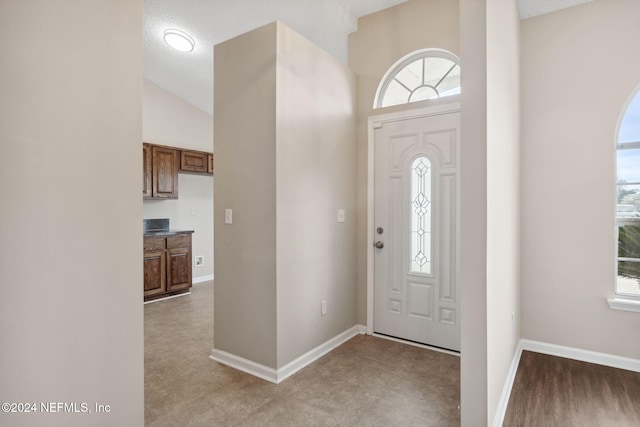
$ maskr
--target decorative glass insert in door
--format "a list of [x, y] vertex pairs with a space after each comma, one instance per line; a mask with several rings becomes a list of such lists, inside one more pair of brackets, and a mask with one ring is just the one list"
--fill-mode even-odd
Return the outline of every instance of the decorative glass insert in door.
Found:
[[410, 224], [411, 228], [410, 233], [411, 239], [410, 258], [411, 262], [410, 269], [411, 273], [418, 273], [431, 274], [432, 263], [431, 262], [431, 224], [432, 220], [431, 209], [432, 187], [431, 183], [432, 173], [431, 163], [428, 158], [424, 156], [420, 156], [413, 160], [410, 166], [410, 204]]

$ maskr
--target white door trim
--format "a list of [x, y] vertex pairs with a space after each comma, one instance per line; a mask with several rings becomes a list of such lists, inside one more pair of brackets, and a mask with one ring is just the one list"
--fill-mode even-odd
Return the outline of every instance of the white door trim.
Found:
[[368, 149], [367, 168], [367, 268], [367, 307], [366, 334], [373, 335], [374, 303], [374, 231], [374, 204], [375, 200], [374, 185], [374, 169], [375, 157], [374, 130], [389, 122], [399, 121], [424, 117], [445, 114], [460, 112], [460, 102], [456, 101], [419, 108], [372, 116], [368, 117], [367, 129]]

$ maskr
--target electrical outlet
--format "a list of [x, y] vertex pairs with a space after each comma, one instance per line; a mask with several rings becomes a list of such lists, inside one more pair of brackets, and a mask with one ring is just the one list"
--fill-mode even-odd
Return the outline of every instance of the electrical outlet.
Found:
[[327, 302], [326, 300], [322, 300], [321, 303], [321, 316], [325, 316], [327, 313]]
[[195, 267], [199, 267], [204, 265], [204, 257], [202, 256], [196, 256], [195, 259], [194, 263]]

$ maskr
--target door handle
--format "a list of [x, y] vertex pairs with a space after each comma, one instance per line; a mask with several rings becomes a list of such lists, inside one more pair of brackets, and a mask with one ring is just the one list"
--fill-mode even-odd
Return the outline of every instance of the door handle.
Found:
[[382, 241], [379, 241], [375, 242], [374, 246], [379, 249], [382, 249], [384, 247], [384, 243]]

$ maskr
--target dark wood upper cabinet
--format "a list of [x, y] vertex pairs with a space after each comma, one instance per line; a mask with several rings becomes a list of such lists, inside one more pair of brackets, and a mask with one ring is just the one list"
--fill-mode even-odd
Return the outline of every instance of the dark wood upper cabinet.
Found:
[[147, 144], [143, 144], [143, 197], [152, 197], [152, 152], [151, 147]]
[[[169, 199], [178, 199], [178, 168], [179, 154], [178, 150], [168, 147], [149, 145], [143, 145], [143, 153], [147, 163], [143, 163], [145, 177], [144, 179], [143, 196], [146, 198]], [[150, 150], [151, 156], [150, 166], [148, 160]], [[151, 193], [145, 191], [149, 186], [151, 190]], [[148, 185], [149, 180], [152, 182]]]
[[212, 175], [213, 174], [212, 161], [213, 154], [205, 152], [190, 150], [181, 150], [180, 168], [180, 172], [188, 173]]
[[207, 173], [208, 164], [208, 158], [207, 160], [208, 153], [196, 151], [182, 150], [181, 153], [180, 172], [203, 173]]
[[178, 172], [208, 175], [213, 175], [213, 154], [192, 150], [183, 150], [179, 148], [143, 143], [143, 199], [178, 199]]
[[170, 148], [153, 146], [153, 163], [152, 167], [153, 173], [153, 196], [157, 198], [166, 198], [173, 199], [178, 198], [178, 151]]

